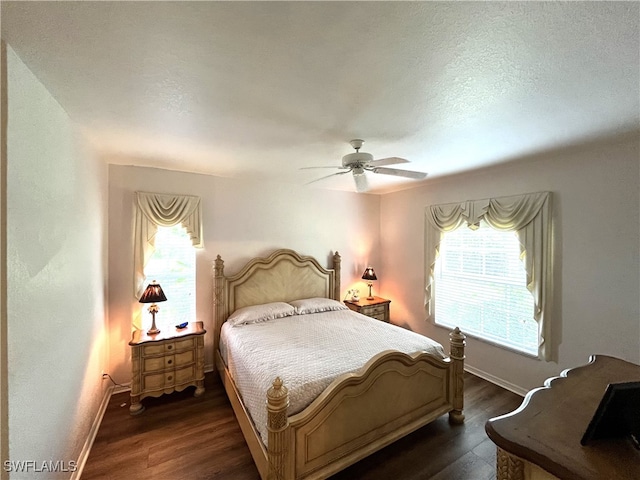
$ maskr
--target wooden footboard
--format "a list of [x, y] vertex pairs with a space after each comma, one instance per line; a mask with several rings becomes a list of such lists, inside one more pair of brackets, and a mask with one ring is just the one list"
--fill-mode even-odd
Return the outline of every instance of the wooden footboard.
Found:
[[277, 377], [267, 395], [269, 436], [267, 449], [268, 463], [268, 479], [288, 480], [326, 478], [448, 412], [453, 423], [463, 421], [463, 369], [465, 336], [457, 329], [451, 333], [451, 357], [443, 361], [423, 353], [410, 355], [395, 351], [383, 352], [375, 357], [359, 372], [339, 377], [311, 404], [300, 413], [287, 418], [286, 411], [288, 403], [286, 385]]

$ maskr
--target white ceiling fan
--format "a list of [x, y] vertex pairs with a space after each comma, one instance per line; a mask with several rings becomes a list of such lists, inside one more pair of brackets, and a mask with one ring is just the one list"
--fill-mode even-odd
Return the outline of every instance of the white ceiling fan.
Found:
[[426, 177], [428, 173], [392, 168], [386, 168], [385, 165], [393, 165], [410, 162], [405, 159], [397, 157], [391, 157], [374, 160], [373, 156], [369, 153], [359, 151], [365, 141], [360, 139], [354, 139], [349, 142], [356, 152], [348, 154], [342, 157], [342, 166], [302, 167], [302, 169], [331, 168], [344, 170], [313, 180], [307, 184], [312, 183], [331, 177], [345, 174], [351, 172], [353, 176], [356, 187], [356, 191], [360, 193], [368, 191], [368, 184], [365, 172], [369, 172], [402, 177], [419, 180]]

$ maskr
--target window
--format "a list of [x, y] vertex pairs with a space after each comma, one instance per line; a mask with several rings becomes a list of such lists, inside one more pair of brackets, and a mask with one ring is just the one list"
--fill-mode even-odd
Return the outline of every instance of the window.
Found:
[[533, 355], [537, 355], [538, 345], [538, 325], [534, 318], [534, 298], [526, 288], [527, 278], [524, 264], [520, 258], [520, 244], [516, 232], [498, 231], [481, 221], [478, 228], [473, 230], [465, 226], [443, 234], [440, 246], [440, 254], [436, 261], [434, 273], [434, 289], [435, 323], [449, 327], [458, 327], [466, 333]]
[[[168, 300], [160, 307], [166, 315], [159, 315], [157, 321], [170, 325], [195, 320], [195, 253], [193, 248], [203, 248], [202, 225], [202, 215], [200, 198], [196, 196], [135, 192], [134, 201], [135, 212], [133, 266], [133, 293], [136, 304], [148, 283], [155, 279], [160, 283]], [[142, 308], [138, 307], [134, 312], [132, 323], [133, 328], [139, 329], [143, 328]], [[190, 306], [174, 312], [163, 310], [175, 308], [180, 303]], [[182, 239], [187, 237], [192, 248], [188, 248]], [[185, 296], [186, 291], [190, 292], [191, 298]], [[156, 252], [154, 262], [150, 258]]]
[[155, 280], [160, 284], [168, 300], [159, 305], [160, 311], [156, 319], [158, 326], [165, 325], [165, 326], [194, 321], [195, 317], [195, 251], [190, 238], [183, 226], [179, 224], [171, 227], [159, 227], [155, 236], [155, 249], [144, 268], [144, 273], [147, 278], [148, 282]]
[[[514, 196], [500, 197], [429, 206], [425, 211], [425, 304], [428, 320], [441, 325], [456, 326], [473, 335], [529, 353], [547, 361], [552, 360], [551, 332], [551, 314], [553, 299], [553, 273], [551, 203], [551, 192], [540, 192]], [[553, 321], [560, 320], [556, 311]]]

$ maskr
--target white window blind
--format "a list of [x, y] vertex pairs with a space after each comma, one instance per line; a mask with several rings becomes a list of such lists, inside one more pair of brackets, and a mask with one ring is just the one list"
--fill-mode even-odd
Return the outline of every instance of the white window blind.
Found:
[[434, 272], [434, 302], [436, 323], [450, 327], [458, 326], [465, 333], [533, 355], [538, 354], [538, 324], [534, 319], [534, 298], [527, 289], [525, 267], [520, 258], [519, 238], [515, 232], [497, 231], [482, 221], [479, 228], [473, 230], [464, 226], [443, 234]]
[[149, 283], [154, 279], [160, 284], [168, 301], [158, 304], [160, 310], [156, 317], [157, 326], [162, 329], [161, 325], [169, 326], [187, 322], [195, 321], [195, 250], [189, 235], [180, 223], [171, 227], [159, 227], [155, 236], [154, 251], [144, 268], [144, 273]]

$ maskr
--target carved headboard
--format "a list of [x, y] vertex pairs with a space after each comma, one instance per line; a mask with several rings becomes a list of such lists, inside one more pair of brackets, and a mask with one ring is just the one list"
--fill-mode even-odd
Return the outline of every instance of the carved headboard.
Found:
[[286, 302], [303, 298], [322, 297], [340, 300], [340, 272], [341, 258], [338, 252], [334, 253], [332, 268], [326, 269], [313, 257], [301, 255], [291, 249], [278, 249], [267, 257], [261, 257], [250, 260], [237, 274], [228, 277], [224, 275], [224, 262], [219, 254], [214, 262], [214, 352], [218, 350], [218, 342], [222, 325], [231, 313], [242, 307], [278, 301]]

